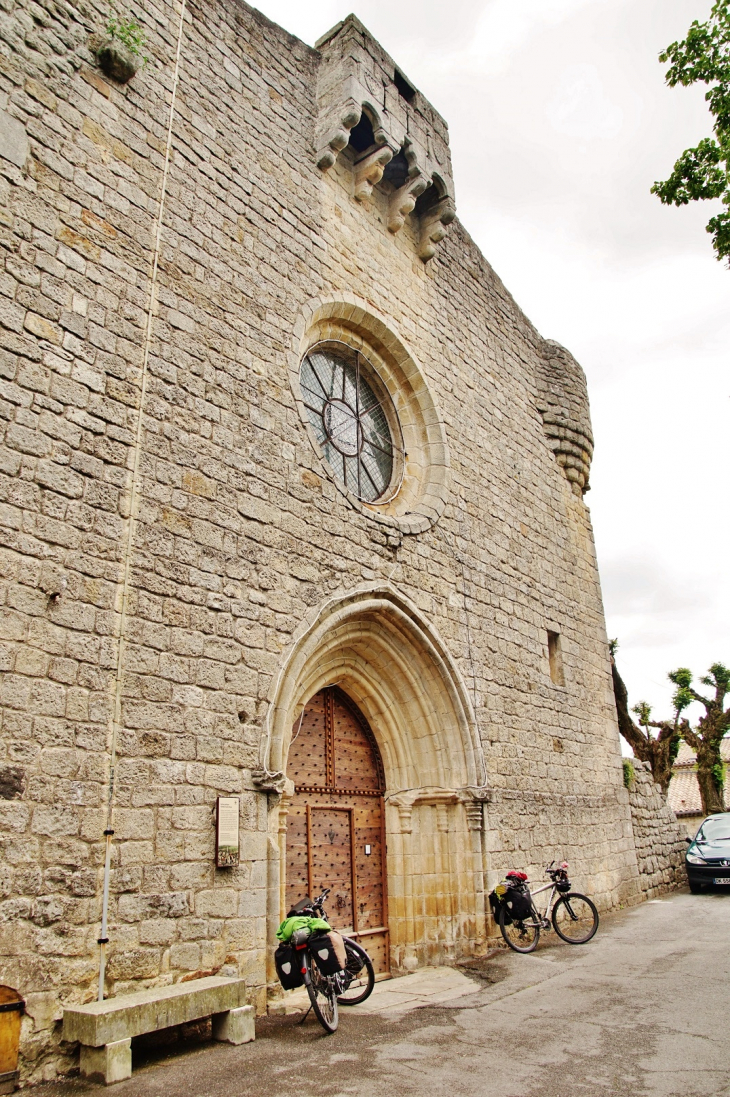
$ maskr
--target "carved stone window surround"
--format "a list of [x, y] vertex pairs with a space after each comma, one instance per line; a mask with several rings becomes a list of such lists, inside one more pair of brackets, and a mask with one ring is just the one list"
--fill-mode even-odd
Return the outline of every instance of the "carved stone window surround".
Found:
[[[317, 300], [310, 302], [296, 326], [289, 362], [290, 382], [302, 423], [320, 463], [318, 471], [333, 483], [354, 509], [402, 534], [424, 533], [440, 518], [447, 500], [450, 480], [450, 461], [444, 422], [422, 371], [392, 326], [376, 314], [364, 301], [343, 295], [336, 300]], [[404, 450], [404, 466], [399, 489], [381, 502], [362, 502], [334, 475], [325, 459], [315, 435], [304, 403], [299, 379], [301, 361], [311, 347], [326, 342], [344, 343], [360, 352], [372, 366], [391, 399], [398, 419]]]

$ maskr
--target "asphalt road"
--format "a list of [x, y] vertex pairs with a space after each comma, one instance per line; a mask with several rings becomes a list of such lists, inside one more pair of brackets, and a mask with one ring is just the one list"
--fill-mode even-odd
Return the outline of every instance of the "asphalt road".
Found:
[[[135, 1075], [114, 1087], [114, 1097], [346, 1097], [602, 1097], [619, 1094], [634, 1097], [730, 1097], [730, 894], [675, 894], [604, 919], [593, 942], [577, 947], [554, 942], [529, 956], [501, 952], [471, 971], [482, 989], [450, 1004], [418, 1009], [398, 1019], [357, 1015], [357, 1010], [342, 1010], [339, 1032], [326, 1037], [312, 1016], [301, 1026], [293, 1016], [260, 1020], [256, 1042], [238, 1048], [188, 1040], [164, 1051], [135, 1050]], [[76, 1080], [37, 1088], [37, 1097], [77, 1097], [109, 1091]]]

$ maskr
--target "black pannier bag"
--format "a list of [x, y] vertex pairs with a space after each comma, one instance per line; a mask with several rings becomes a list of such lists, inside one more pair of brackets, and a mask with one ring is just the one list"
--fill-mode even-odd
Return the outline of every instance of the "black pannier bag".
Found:
[[510, 887], [503, 898], [512, 921], [521, 921], [530, 917], [532, 910], [531, 896], [529, 890], [525, 885], [515, 887]]
[[294, 947], [289, 942], [281, 942], [275, 952], [275, 961], [277, 973], [283, 988], [289, 990], [302, 986], [304, 982], [301, 970], [301, 959]]
[[[502, 909], [503, 903], [496, 891], [497, 890], [493, 890], [489, 895], [489, 900], [495, 922], [499, 925], [501, 908]], [[511, 924], [512, 920], [510, 916], [509, 911], [505, 908], [505, 924]]]
[[321, 935], [313, 936], [309, 939], [309, 951], [322, 975], [332, 975], [342, 971], [344, 966], [337, 954], [337, 950], [330, 934], [326, 933]]

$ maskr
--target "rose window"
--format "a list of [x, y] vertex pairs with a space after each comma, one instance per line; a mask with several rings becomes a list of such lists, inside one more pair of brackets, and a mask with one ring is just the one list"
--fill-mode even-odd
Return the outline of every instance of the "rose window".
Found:
[[399, 434], [397, 418], [390, 397], [371, 366], [359, 353], [339, 344], [335, 347], [323, 345], [313, 348], [301, 362], [300, 381], [303, 400], [312, 427], [326, 459], [337, 477], [358, 499], [371, 503], [382, 500], [393, 486], [394, 473], [403, 449], [393, 440]]

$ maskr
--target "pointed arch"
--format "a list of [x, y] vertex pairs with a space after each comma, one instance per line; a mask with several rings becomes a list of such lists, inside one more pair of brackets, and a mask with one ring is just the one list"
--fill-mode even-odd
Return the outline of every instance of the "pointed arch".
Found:
[[481, 743], [468, 691], [457, 666], [440, 635], [409, 599], [389, 584], [371, 584], [327, 601], [299, 630], [272, 690], [268, 741], [263, 760], [265, 768], [286, 773], [291, 730], [309, 699], [325, 687], [338, 686], [359, 706], [376, 739], [385, 771], [388, 882], [392, 965], [403, 970], [475, 952], [483, 942], [485, 931], [483, 820], [482, 802], [486, 797], [486, 776]]
[[483, 753], [469, 694], [461, 673], [436, 629], [422, 616], [413, 603], [393, 586], [372, 584], [326, 602], [299, 631], [277, 680], [271, 700], [270, 744], [266, 761], [269, 769], [285, 771], [291, 726], [309, 697], [328, 684], [341, 684], [359, 705], [372, 726], [390, 729], [379, 744], [389, 775], [390, 789], [429, 785], [452, 789], [486, 786]]

